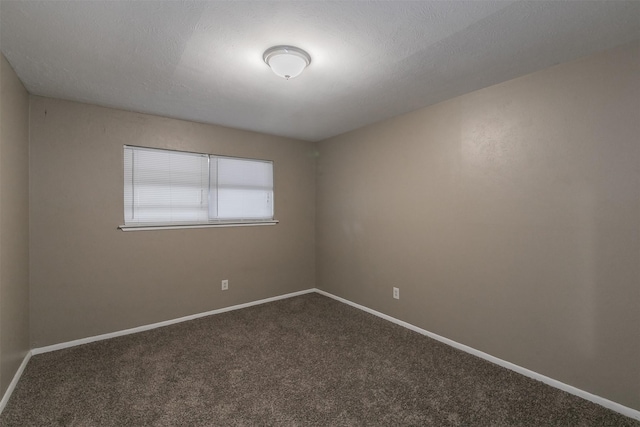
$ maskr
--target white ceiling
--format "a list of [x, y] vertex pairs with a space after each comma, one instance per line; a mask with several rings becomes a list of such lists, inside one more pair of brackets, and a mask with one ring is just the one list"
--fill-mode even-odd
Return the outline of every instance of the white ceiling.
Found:
[[[468, 92], [640, 38], [640, 1], [243, 1], [93, 1], [71, 2], [0, 0], [0, 47], [30, 93], [315, 141], [320, 140]], [[261, 59], [267, 47], [289, 43], [310, 52], [312, 63], [300, 77], [287, 81], [274, 75]]]

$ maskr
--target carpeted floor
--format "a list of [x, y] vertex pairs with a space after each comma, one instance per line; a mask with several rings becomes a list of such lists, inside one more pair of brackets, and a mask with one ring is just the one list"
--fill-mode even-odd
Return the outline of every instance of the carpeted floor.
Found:
[[345, 426], [640, 426], [639, 422], [467, 354], [349, 306], [317, 294], [307, 294], [302, 296], [208, 317], [145, 332], [35, 356], [30, 361], [0, 420], [0, 426]]

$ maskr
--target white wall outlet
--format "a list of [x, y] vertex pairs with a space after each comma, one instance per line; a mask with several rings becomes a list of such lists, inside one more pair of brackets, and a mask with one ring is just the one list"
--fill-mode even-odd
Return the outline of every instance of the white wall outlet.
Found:
[[229, 282], [229, 281], [225, 279], [226, 280], [222, 280], [221, 285], [221, 289], [224, 290], [228, 290]]
[[393, 298], [395, 299], [399, 299], [399, 288], [395, 287], [393, 287]]

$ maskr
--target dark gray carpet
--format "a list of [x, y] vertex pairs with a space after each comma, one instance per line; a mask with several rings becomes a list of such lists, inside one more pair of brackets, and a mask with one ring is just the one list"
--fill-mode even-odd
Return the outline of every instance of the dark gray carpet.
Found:
[[346, 426], [369, 425], [400, 426], [640, 426], [640, 423], [594, 404], [545, 385], [318, 294], [306, 295], [200, 319], [150, 331], [35, 356], [30, 361], [0, 420], [0, 426], [242, 426], [267, 425], [302, 426]]

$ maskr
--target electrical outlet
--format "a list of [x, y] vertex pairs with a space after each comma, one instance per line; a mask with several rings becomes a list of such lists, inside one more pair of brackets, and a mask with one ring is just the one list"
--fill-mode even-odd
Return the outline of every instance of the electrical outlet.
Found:
[[229, 282], [229, 281], [225, 279], [226, 280], [222, 280], [221, 285], [221, 289], [224, 290], [228, 290]]
[[395, 287], [393, 287], [393, 298], [395, 299], [399, 299], [399, 288]]

